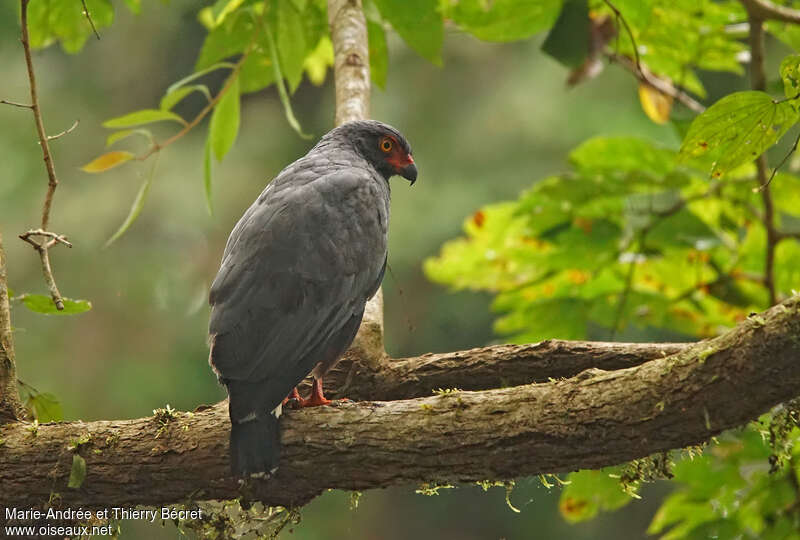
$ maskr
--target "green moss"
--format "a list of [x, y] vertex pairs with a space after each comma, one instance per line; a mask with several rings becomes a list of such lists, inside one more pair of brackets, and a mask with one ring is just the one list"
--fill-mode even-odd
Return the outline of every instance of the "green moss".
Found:
[[158, 408], [153, 410], [154, 419], [158, 426], [155, 436], [156, 439], [165, 433], [170, 423], [178, 418], [180, 413], [179, 413], [168, 404], [166, 404], [165, 408]]
[[80, 446], [85, 445], [90, 443], [92, 438], [91, 434], [87, 432], [79, 437], [78, 439], [72, 439], [68, 444], [68, 450], [73, 451], [79, 450]]
[[454, 489], [455, 486], [448, 484], [426, 483], [421, 483], [416, 491], [415, 489], [415, 493], [423, 495], [430, 496], [439, 495], [439, 490], [444, 489]]

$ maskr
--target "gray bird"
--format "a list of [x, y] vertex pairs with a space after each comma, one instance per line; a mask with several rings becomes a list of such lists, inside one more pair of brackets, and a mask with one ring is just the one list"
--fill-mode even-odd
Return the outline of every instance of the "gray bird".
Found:
[[227, 242], [220, 269], [210, 289], [209, 362], [229, 394], [231, 470], [235, 476], [271, 474], [277, 469], [280, 448], [278, 420], [285, 397], [311, 372], [314, 377], [311, 397], [305, 405], [329, 404], [322, 394], [322, 378], [354, 340], [367, 302], [379, 288], [386, 268], [390, 194], [389, 177], [399, 174], [414, 184], [418, 174], [408, 142], [396, 129], [376, 121], [358, 121], [345, 124], [327, 133], [306, 155], [288, 166], [269, 184], [236, 224]]

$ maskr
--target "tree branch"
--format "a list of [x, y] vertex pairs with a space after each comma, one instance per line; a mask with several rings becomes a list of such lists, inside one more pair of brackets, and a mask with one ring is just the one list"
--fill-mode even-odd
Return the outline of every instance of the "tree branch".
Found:
[[792, 23], [800, 23], [800, 11], [786, 6], [774, 4], [768, 0], [740, 0], [741, 3], [751, 15], [763, 20], [774, 20]]
[[[770, 305], [774, 305], [777, 301], [777, 296], [774, 273], [775, 249], [779, 241], [779, 237], [776, 233], [774, 214], [774, 207], [768, 177], [768, 170], [766, 154], [761, 154], [756, 160], [758, 189], [761, 194], [764, 209], [762, 221], [766, 232], [764, 283], [768, 293]], [[752, 90], [765, 91], [767, 82], [765, 67], [765, 49], [763, 24], [765, 19], [751, 10], [750, 2], [744, 2], [749, 14], [749, 40], [751, 51], [750, 73]]]
[[2, 236], [0, 232], [0, 425], [10, 421], [24, 418], [24, 409], [20, 402], [17, 387], [17, 383], [13, 337], [11, 326], [10, 309], [5, 256], [2, 241]]
[[[333, 398], [348, 398], [356, 400], [396, 400], [430, 396], [436, 389], [482, 390], [547, 382], [553, 379], [568, 378], [588, 369], [616, 370], [640, 365], [650, 360], [662, 358], [682, 351], [692, 345], [688, 343], [624, 343], [549, 340], [538, 343], [523, 345], [496, 345], [462, 351], [423, 355], [418, 357], [398, 359], [388, 359], [377, 368], [364, 362], [361, 356], [351, 351], [325, 376], [326, 394]], [[301, 384], [301, 391], [310, 391], [310, 378]]]
[[[29, 507], [57, 499], [62, 506], [92, 508], [140, 504], [154, 506], [197, 499], [230, 499], [241, 495], [273, 505], [292, 506], [304, 504], [327, 488], [364, 490], [416, 482], [458, 482], [506, 479], [520, 476], [600, 467], [702, 442], [728, 428], [738, 426], [800, 393], [800, 295], [759, 315], [753, 316], [718, 338], [697, 343], [674, 355], [614, 371], [588, 370], [571, 379], [479, 392], [456, 391], [437, 396], [392, 402], [365, 402], [285, 412], [282, 435], [283, 459], [275, 478], [264, 482], [252, 481], [242, 491], [229, 475], [227, 406], [223, 403], [191, 413], [160, 413], [156, 417], [119, 421], [77, 422], [41, 425], [35, 430], [19, 422], [0, 427], [0, 486], [0, 506]], [[67, 489], [73, 450], [67, 444], [88, 434], [90, 440], [77, 449], [87, 462], [87, 478], [79, 489]]]
[[[33, 113], [40, 145], [48, 177], [48, 186], [42, 210], [41, 226], [40, 230], [47, 231], [54, 193], [58, 185], [58, 181], [49, 147], [49, 139], [45, 130], [38, 97], [36, 81], [32, 58], [29, 35], [27, 13], [28, 5], [30, 0], [20, 0], [21, 12], [21, 39], [28, 73], [31, 98], [30, 108]], [[31, 244], [40, 256], [44, 279], [57, 310], [64, 310], [63, 300], [55, 282], [50, 263], [48, 250], [54, 244], [46, 243], [39, 244], [27, 238], [22, 239]]]

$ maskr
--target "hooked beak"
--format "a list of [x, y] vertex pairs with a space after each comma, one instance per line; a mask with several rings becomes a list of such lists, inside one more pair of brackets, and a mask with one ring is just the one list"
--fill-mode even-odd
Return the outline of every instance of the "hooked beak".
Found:
[[416, 182], [418, 171], [413, 159], [410, 155], [408, 157], [409, 163], [405, 166], [400, 169], [399, 172], [400, 175], [410, 181], [410, 185], [412, 185]]

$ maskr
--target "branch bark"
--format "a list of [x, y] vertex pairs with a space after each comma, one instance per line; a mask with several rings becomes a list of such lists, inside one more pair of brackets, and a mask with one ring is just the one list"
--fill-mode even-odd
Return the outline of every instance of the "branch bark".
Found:
[[[281, 468], [272, 480], [252, 482], [243, 488], [246, 497], [273, 505], [294, 506], [303, 504], [326, 489], [368, 489], [415, 482], [458, 482], [506, 479], [520, 476], [606, 466], [674, 448], [701, 443], [725, 429], [743, 424], [775, 405], [800, 395], [800, 295], [753, 317], [718, 338], [694, 344], [673, 355], [614, 371], [591, 369], [569, 379], [479, 392], [464, 391], [403, 401], [351, 403], [336, 407], [286, 411], [283, 423]], [[125, 421], [77, 422], [41, 425], [36, 431], [19, 422], [0, 427], [0, 486], [0, 506], [40, 506], [51, 498], [65, 506], [95, 508], [138, 504], [156, 506], [196, 499], [232, 499], [243, 493], [228, 475], [228, 421], [225, 403], [199, 411]], [[89, 433], [91, 439], [77, 449], [87, 462], [87, 477], [80, 489], [66, 488], [73, 456], [68, 443]]]
[[7, 422], [24, 418], [24, 410], [20, 402], [18, 393], [13, 340], [11, 325], [9, 297], [7, 282], [6, 262], [1, 233], [0, 234], [0, 425]]
[[740, 0], [740, 2], [747, 10], [750, 14], [755, 16], [762, 20], [774, 20], [792, 23], [800, 23], [800, 10], [795, 9], [785, 6], [775, 4], [768, 0]]
[[[397, 400], [431, 396], [436, 389], [481, 390], [546, 382], [555, 379], [572, 377], [587, 369], [616, 370], [640, 365], [648, 361], [677, 353], [692, 345], [688, 343], [618, 343], [548, 340], [539, 343], [523, 345], [497, 345], [461, 351], [424, 355], [412, 358], [389, 359], [376, 368], [363, 360], [358, 354], [349, 353], [325, 376], [326, 394], [335, 399], [346, 398], [357, 400]], [[310, 377], [300, 387], [306, 393], [310, 390]]]

